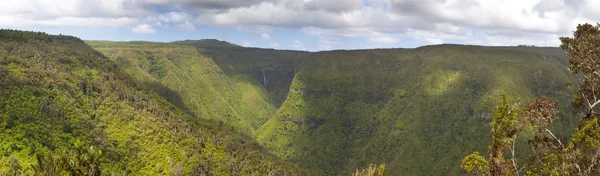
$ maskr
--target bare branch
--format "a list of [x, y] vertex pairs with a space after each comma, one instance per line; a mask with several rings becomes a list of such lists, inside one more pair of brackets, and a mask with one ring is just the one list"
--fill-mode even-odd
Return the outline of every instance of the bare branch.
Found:
[[518, 176], [519, 174], [519, 170], [516, 164], [515, 159], [515, 148], [516, 138], [516, 134], [515, 137], [514, 136], [511, 150], [512, 158], [512, 163], [514, 167], [516, 173], [514, 173]]
[[595, 102], [590, 106], [590, 112], [592, 112], [592, 109], [597, 105], [600, 103], [600, 100], [599, 100]]
[[550, 130], [546, 129], [546, 133], [547, 132], [556, 140], [557, 140], [561, 147], [561, 149], [564, 149], [564, 147], [562, 143]]
[[[592, 107], [592, 105], [588, 98], [586, 97], [584, 93], [581, 93], [581, 95], [582, 95], [584, 100], [587, 102], [588, 106], [588, 107]], [[578, 87], [579, 91], [579, 92], [583, 92], [580, 87], [579, 89]]]

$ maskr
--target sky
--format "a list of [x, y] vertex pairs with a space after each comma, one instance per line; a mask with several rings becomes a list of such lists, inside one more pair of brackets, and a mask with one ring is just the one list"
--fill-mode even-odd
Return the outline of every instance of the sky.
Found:
[[600, 0], [0, 0], [0, 28], [39, 31], [55, 34], [71, 35], [87, 40], [140, 41], [138, 40], [165, 42], [190, 39], [218, 39], [249, 47], [317, 51], [342, 49], [397, 48], [411, 48], [427, 45], [447, 43], [498, 46], [515, 45], [558, 46], [560, 42], [558, 38], [562, 36], [571, 36], [577, 24], [584, 23], [597, 24], [600, 20]]

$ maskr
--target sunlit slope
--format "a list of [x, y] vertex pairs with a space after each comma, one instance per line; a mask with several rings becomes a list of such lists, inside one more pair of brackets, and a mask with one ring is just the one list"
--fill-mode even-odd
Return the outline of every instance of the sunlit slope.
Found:
[[268, 152], [248, 137], [240, 134], [228, 125], [210, 120], [206, 120], [189, 116], [156, 94], [140, 81], [133, 78], [106, 57], [75, 37], [47, 35], [40, 33], [0, 30], [0, 154], [0, 176], [10, 167], [15, 165], [15, 159], [26, 173], [32, 174], [31, 166], [36, 163], [35, 155], [40, 154], [56, 154], [69, 147], [78, 139], [87, 145], [92, 145], [102, 150], [104, 154], [101, 166], [107, 173], [137, 175], [174, 175], [179, 174], [190, 175], [197, 174], [232, 175], [238, 173], [259, 175], [280, 174], [292, 174], [298, 171], [293, 165], [287, 164]]
[[250, 75], [237, 74], [233, 75], [226, 75], [212, 59], [202, 53], [203, 51], [191, 46], [161, 43], [139, 42], [110, 42], [88, 41], [90, 45], [107, 56], [128, 73], [152, 88], [156, 92], [171, 102], [192, 115], [202, 118], [220, 120], [237, 128], [241, 131], [251, 134], [267, 120], [276, 110], [270, 102], [266, 91], [258, 80]]
[[278, 50], [255, 48], [231, 47], [208, 47], [207, 40], [200, 40], [195, 42], [188, 41], [187, 45], [200, 46], [206, 47], [198, 49], [202, 54], [212, 59], [219, 67], [226, 74], [230, 77], [245, 77], [251, 79], [260, 84], [267, 93], [270, 101], [275, 107], [279, 107], [286, 98], [292, 81], [296, 73], [301, 69], [304, 62], [311, 57], [312, 53], [299, 51]]
[[[535, 48], [489, 47], [450, 45], [440, 45], [409, 49], [337, 51], [315, 53], [294, 78], [287, 98], [277, 112], [256, 134], [256, 138], [270, 150], [283, 158], [311, 169], [315, 169], [322, 175], [348, 174], [358, 168], [364, 168], [370, 163], [386, 163], [392, 175], [460, 175], [460, 159], [471, 151], [486, 151], [489, 140], [489, 123], [495, 98], [501, 93], [524, 100], [543, 95], [560, 100], [563, 111], [568, 115], [567, 106], [570, 94], [564, 85], [572, 79], [566, 69], [566, 56], [557, 48]], [[566, 118], [559, 121], [553, 130], [560, 134], [568, 135], [576, 120]], [[520, 148], [526, 148], [523, 140]]]

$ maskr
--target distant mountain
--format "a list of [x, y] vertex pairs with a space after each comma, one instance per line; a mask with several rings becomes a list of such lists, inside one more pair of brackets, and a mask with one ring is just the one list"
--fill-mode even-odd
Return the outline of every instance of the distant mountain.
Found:
[[[122, 68], [114, 62], [76, 37], [51, 35], [41, 33], [6, 30], [0, 30], [0, 155], [0, 175], [19, 172], [29, 175], [34, 173], [33, 167], [38, 164], [36, 156], [54, 156], [71, 147], [78, 140], [87, 146], [94, 146], [104, 152], [99, 166], [105, 174], [148, 175], [234, 175], [238, 174], [259, 175], [306, 175], [306, 173], [293, 164], [288, 163], [271, 154], [249, 137], [222, 122], [191, 116], [188, 109], [180, 109], [172, 104], [183, 101], [180, 93], [159, 84], [149, 84], [137, 80], [135, 75], [129, 75], [126, 68]], [[168, 93], [169, 102], [154, 92]], [[132, 42], [143, 45], [145, 42]]]
[[170, 43], [172, 43], [185, 45], [189, 45], [202, 48], [224, 48], [237, 47], [241, 47], [241, 46], [231, 43], [214, 39], [204, 39], [200, 40], [191, 40], [175, 41]]

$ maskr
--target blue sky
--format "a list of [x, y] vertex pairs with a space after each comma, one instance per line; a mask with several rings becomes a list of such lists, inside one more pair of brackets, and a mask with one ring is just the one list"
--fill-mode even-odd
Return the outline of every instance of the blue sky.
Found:
[[164, 42], [189, 39], [217, 39], [231, 42], [242, 46], [313, 51], [339, 49], [389, 48], [411, 48], [426, 45], [446, 43], [485, 45], [520, 45], [518, 44], [557, 46], [559, 36], [568, 36], [577, 24], [586, 22], [591, 23], [598, 22], [600, 2], [592, 0], [573, 1], [569, 0], [64, 0], [60, 1], [42, 0], [25, 0], [19, 1], [1, 0], [0, 13], [0, 28], [42, 31], [54, 34], [64, 34], [76, 36], [86, 40], [105, 40], [124, 41], [139, 40]]

